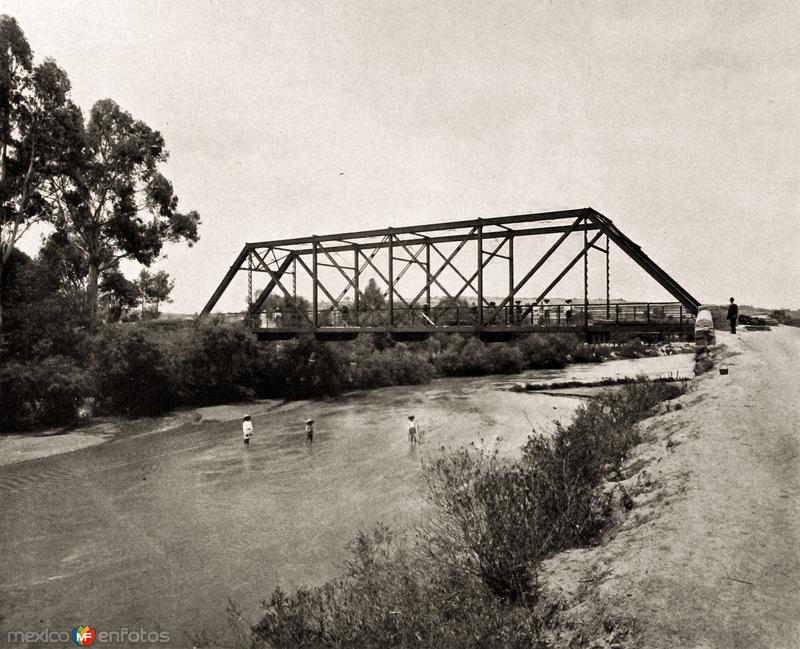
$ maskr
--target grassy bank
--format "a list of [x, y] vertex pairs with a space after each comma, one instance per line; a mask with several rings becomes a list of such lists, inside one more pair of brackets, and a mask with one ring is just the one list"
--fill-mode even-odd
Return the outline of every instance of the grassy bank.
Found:
[[243, 644], [253, 649], [309, 647], [361, 648], [382, 647], [544, 647], [542, 628], [549, 623], [539, 600], [539, 567], [544, 559], [566, 549], [598, 542], [616, 507], [634, 505], [625, 493], [620, 501], [605, 496], [600, 488], [606, 476], [615, 472], [630, 449], [640, 441], [637, 423], [651, 414], [659, 402], [679, 396], [686, 387], [679, 383], [631, 384], [583, 405], [572, 422], [547, 439], [533, 432], [518, 459], [504, 459], [494, 451], [472, 446], [454, 451], [441, 450], [424, 462], [424, 491], [430, 506], [413, 531], [397, 532], [382, 526], [358, 535], [352, 543], [344, 577], [290, 593], [277, 590], [264, 602], [264, 612]]

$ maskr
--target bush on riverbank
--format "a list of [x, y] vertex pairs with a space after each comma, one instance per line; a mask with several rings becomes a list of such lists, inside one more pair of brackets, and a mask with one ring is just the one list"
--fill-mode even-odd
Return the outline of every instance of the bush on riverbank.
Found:
[[77, 420], [82, 403], [89, 392], [89, 382], [85, 372], [71, 359], [60, 356], [53, 356], [38, 362], [11, 362], [0, 365], [0, 393], [2, 400], [0, 411], [0, 431], [17, 430], [28, 430], [46, 425], [63, 425], [72, 423]]
[[347, 564], [345, 577], [313, 588], [302, 588], [289, 595], [277, 588], [265, 603], [265, 612], [260, 621], [252, 628], [252, 649], [311, 647], [345, 649], [382, 649], [386, 647], [430, 647], [435, 649], [530, 648], [545, 647], [537, 642], [538, 627], [528, 608], [511, 606], [495, 597], [477, 580], [460, 570], [430, 561], [408, 537], [398, 537], [386, 527], [380, 526], [370, 533], [361, 533], [349, 547], [351, 558]]
[[[0, 393], [5, 412], [0, 417], [0, 431], [21, 430], [72, 422], [82, 404], [95, 404], [96, 412], [133, 416], [158, 414], [177, 406], [198, 406], [261, 398], [303, 399], [335, 396], [346, 390], [426, 383], [436, 375], [469, 376], [517, 373], [527, 368], [561, 367], [570, 362], [596, 362], [608, 356], [608, 347], [580, 343], [576, 337], [534, 334], [518, 341], [486, 344], [476, 338], [457, 335], [435, 337], [423, 343], [395, 343], [387, 336], [363, 335], [351, 342], [325, 343], [308, 336], [285, 342], [260, 343], [241, 325], [230, 324], [211, 318], [186, 328], [170, 329], [139, 324], [106, 325], [91, 335], [67, 327], [73, 338], [50, 336], [26, 344], [24, 358], [4, 351]], [[61, 349], [69, 339], [69, 355], [50, 361], [53, 349]], [[65, 371], [47, 370], [53, 362]]]
[[122, 325], [114, 325], [106, 328], [92, 340], [91, 367], [94, 395], [101, 411], [112, 414], [123, 414], [128, 416], [153, 415], [166, 411], [175, 404], [177, 391], [176, 380], [177, 373], [174, 360], [165, 354], [163, 346], [148, 332], [140, 328], [129, 328]]
[[264, 603], [264, 615], [253, 628], [251, 648], [330, 647], [345, 649], [360, 647], [545, 647], [533, 605], [538, 597], [537, 578], [540, 562], [551, 553], [597, 541], [610, 514], [608, 502], [598, 495], [604, 472], [617, 468], [629, 449], [641, 439], [635, 425], [661, 401], [679, 396], [686, 387], [677, 383], [649, 383], [626, 386], [618, 392], [605, 394], [582, 407], [568, 426], [558, 426], [552, 438], [531, 435], [519, 460], [502, 459], [496, 452], [472, 446], [437, 456], [424, 465], [426, 496], [433, 508], [419, 525], [416, 537], [398, 537], [381, 525], [370, 534], [361, 533], [350, 547], [351, 557], [345, 577], [288, 594], [278, 589]]

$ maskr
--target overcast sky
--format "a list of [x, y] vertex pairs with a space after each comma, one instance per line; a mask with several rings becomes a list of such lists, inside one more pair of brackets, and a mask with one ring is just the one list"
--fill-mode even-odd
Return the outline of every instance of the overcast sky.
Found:
[[[800, 307], [798, 212], [800, 185], [800, 2], [791, 1], [479, 2], [384, 2], [377, 0], [331, 2], [131, 1], [0, 0], [0, 11], [16, 16], [39, 60], [51, 56], [70, 74], [74, 98], [86, 113], [96, 100], [107, 96], [163, 134], [171, 155], [166, 170], [185, 210], [197, 209], [203, 220], [200, 243], [191, 248], [170, 246], [159, 265], [176, 279], [172, 311], [195, 312], [201, 308], [245, 242], [359, 229], [590, 206], [605, 214], [702, 302], [722, 302], [734, 294], [740, 304]], [[634, 298], [660, 297], [624, 271], [615, 275], [612, 294]], [[242, 294], [230, 296], [222, 308], [240, 308]]]

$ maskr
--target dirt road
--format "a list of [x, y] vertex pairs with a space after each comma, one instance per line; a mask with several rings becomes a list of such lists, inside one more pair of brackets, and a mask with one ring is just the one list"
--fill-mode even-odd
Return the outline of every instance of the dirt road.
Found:
[[[697, 380], [695, 389], [681, 399], [681, 407], [651, 421], [652, 443], [641, 448], [639, 455], [648, 465], [629, 481], [637, 503], [614, 538], [604, 547], [575, 552], [569, 568], [553, 566], [553, 583], [595, 583], [588, 598], [571, 610], [572, 619], [594, 619], [599, 646], [610, 646], [635, 634], [639, 645], [647, 648], [790, 649], [800, 648], [800, 380], [800, 328], [779, 327], [770, 332], [740, 332], [736, 337], [723, 333], [718, 340], [727, 347], [718, 360], [731, 368], [726, 377], [715, 370]], [[576, 588], [568, 599], [575, 601], [582, 596]]]

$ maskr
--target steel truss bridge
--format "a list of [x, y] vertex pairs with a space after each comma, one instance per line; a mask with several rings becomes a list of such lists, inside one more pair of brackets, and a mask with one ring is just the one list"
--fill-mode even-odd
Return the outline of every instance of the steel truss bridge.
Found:
[[[322, 339], [348, 339], [365, 332], [390, 333], [395, 339], [420, 339], [433, 332], [476, 334], [487, 340], [502, 340], [523, 332], [574, 332], [593, 340], [607, 340], [616, 332], [664, 337], [692, 336], [699, 303], [607, 218], [592, 208], [448, 222], [251, 243], [245, 245], [201, 312], [208, 315], [239, 272], [248, 274], [248, 311], [231, 316], [246, 321], [261, 340], [284, 339], [307, 333]], [[609, 258], [613, 244], [674, 297], [674, 302], [645, 303], [611, 302]], [[583, 267], [583, 299], [549, 299], [558, 283], [580, 263]], [[589, 300], [589, 255], [598, 253], [605, 258], [605, 301]], [[516, 253], [523, 239], [558, 235], [550, 247], [538, 256]], [[540, 281], [543, 268], [568, 242], [577, 238], [579, 251]], [[505, 287], [501, 295], [486, 296], [485, 281], [490, 265], [495, 278], [502, 273]], [[518, 298], [531, 284], [537, 284], [534, 298]], [[267, 284], [254, 294], [253, 277], [263, 277]], [[297, 295], [298, 282], [310, 286], [308, 298]], [[377, 280], [369, 290], [365, 284], [365, 275]], [[445, 296], [432, 303], [432, 292]]]

